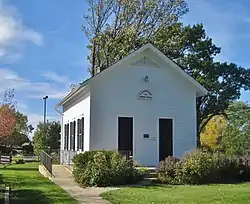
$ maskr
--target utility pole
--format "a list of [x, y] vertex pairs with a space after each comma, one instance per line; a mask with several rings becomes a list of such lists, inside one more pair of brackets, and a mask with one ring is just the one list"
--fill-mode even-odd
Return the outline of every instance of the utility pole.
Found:
[[46, 102], [48, 101], [46, 101], [48, 98], [48, 96], [44, 96], [43, 98], [44, 102], [44, 135], [46, 138], [46, 104], [47, 106]]

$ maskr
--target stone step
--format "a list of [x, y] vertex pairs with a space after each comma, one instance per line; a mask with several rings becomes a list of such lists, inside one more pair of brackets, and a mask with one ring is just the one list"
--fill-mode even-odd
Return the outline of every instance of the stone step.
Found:
[[144, 177], [145, 178], [157, 178], [157, 173], [155, 172], [151, 173], [146, 173]]
[[134, 185], [137, 186], [144, 186], [151, 185], [155, 183], [156, 183], [157, 179], [155, 178], [144, 178], [144, 179], [140, 181], [136, 184]]
[[158, 168], [154, 167], [135, 167], [138, 169], [144, 169], [148, 172], [150, 173], [154, 173], [157, 172]]

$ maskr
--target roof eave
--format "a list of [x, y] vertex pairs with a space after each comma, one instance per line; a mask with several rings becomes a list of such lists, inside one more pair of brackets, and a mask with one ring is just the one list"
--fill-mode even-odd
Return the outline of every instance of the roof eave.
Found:
[[61, 106], [67, 102], [69, 99], [70, 101], [70, 98], [77, 94], [80, 90], [88, 84], [87, 81], [87, 80], [84, 82], [72, 91], [62, 99], [59, 103], [55, 105], [54, 109], [56, 110]]

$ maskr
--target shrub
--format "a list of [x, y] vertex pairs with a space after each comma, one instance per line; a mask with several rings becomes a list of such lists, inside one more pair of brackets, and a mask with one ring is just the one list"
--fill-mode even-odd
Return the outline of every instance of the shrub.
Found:
[[52, 159], [52, 163], [55, 164], [60, 164], [60, 155], [57, 153], [52, 153], [51, 155]]
[[214, 165], [213, 161], [212, 154], [208, 152], [199, 151], [195, 151], [193, 152], [192, 152], [182, 159], [181, 163], [181, 167], [176, 173], [177, 179], [180, 183], [187, 184], [200, 184], [209, 182], [210, 176], [214, 167], [213, 165]]
[[158, 178], [162, 183], [175, 184], [177, 183], [177, 181], [175, 177], [177, 169], [178, 169], [179, 162], [180, 160], [174, 157], [169, 156], [164, 160], [160, 162], [160, 166], [158, 170]]
[[32, 153], [34, 153], [33, 146], [33, 145], [29, 143], [26, 143], [22, 144], [22, 151], [24, 155], [34, 154]]
[[237, 180], [239, 180], [241, 172], [241, 168], [243, 171], [243, 163], [239, 159], [234, 156], [227, 155], [222, 153], [215, 153], [214, 155], [213, 153], [214, 168], [212, 174], [213, 176], [212, 181], [215, 182], [223, 181], [224, 182], [229, 182]]
[[88, 151], [81, 154], [76, 155], [73, 159], [74, 164], [73, 175], [77, 183], [83, 186], [105, 186], [127, 184], [132, 183], [136, 181], [141, 177], [143, 173], [135, 168], [132, 160], [127, 160], [124, 156], [120, 154], [116, 151]]
[[13, 156], [13, 161], [11, 161], [15, 164], [24, 164], [25, 162], [22, 155], [18, 155], [14, 157]]
[[192, 152], [185, 156], [180, 160], [178, 160], [172, 157], [167, 158], [165, 161], [161, 162], [160, 167], [158, 173], [158, 180], [163, 183], [172, 184], [204, 184], [211, 183], [226, 182], [239, 181], [248, 179], [247, 172], [249, 172], [249, 168], [246, 163], [239, 159], [238, 158], [221, 153], [213, 153], [205, 151], [197, 150]]
[[3, 154], [9, 155], [11, 152], [11, 148], [10, 147], [2, 146], [1, 144], [0, 149], [0, 153]]

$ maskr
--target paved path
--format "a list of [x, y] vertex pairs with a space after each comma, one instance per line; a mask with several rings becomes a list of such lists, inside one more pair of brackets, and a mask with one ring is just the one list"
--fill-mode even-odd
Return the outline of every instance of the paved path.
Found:
[[56, 176], [52, 178], [53, 182], [60, 186], [62, 188], [66, 191], [74, 198], [80, 202], [78, 203], [85, 204], [109, 204], [111, 203], [101, 198], [99, 195], [100, 194], [106, 191], [114, 189], [115, 188], [93, 188], [95, 187], [87, 188], [82, 188], [77, 185], [74, 180], [72, 175], [69, 170], [67, 170], [64, 166], [60, 165], [53, 165], [53, 175]]

